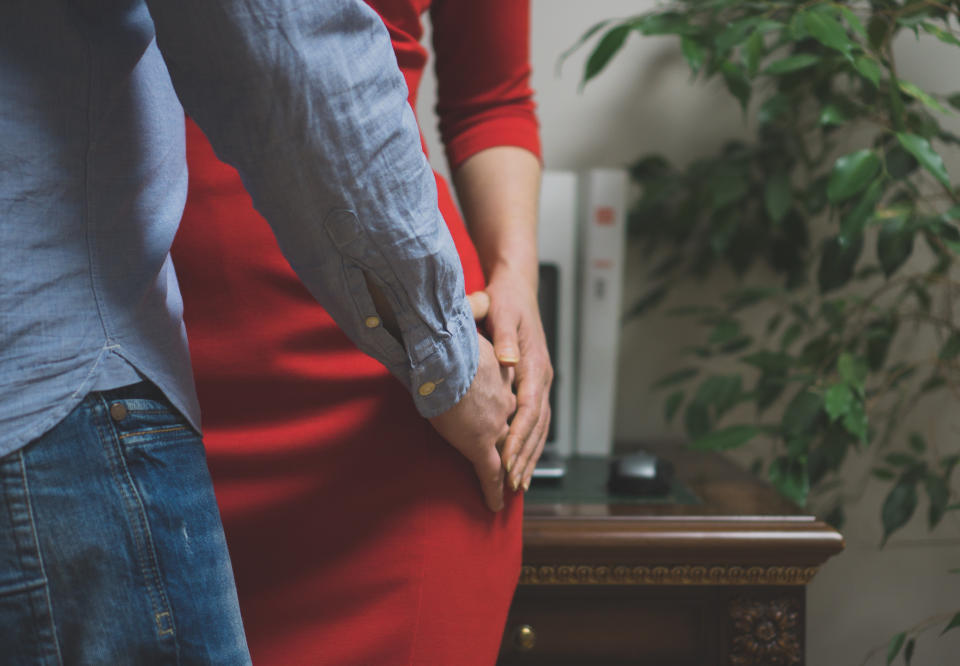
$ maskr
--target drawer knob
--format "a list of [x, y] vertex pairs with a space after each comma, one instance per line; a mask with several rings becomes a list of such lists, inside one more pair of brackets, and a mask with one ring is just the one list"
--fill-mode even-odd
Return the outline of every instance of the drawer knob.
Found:
[[533, 649], [536, 643], [536, 634], [534, 629], [529, 625], [525, 624], [516, 627], [513, 633], [513, 640], [515, 647], [521, 651], [527, 652]]

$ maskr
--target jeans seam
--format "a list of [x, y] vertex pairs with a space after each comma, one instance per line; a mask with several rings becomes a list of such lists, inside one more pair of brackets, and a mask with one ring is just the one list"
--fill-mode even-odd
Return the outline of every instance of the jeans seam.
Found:
[[24, 491], [24, 497], [32, 535], [35, 544], [43, 584], [44, 596], [47, 607], [47, 613], [58, 665], [62, 666], [63, 660], [57, 635], [57, 630], [53, 612], [52, 605], [43, 556], [39, 543], [27, 476], [25, 463], [22, 450], [17, 452], [17, 459]]
[[[107, 416], [110, 406], [104, 398], [100, 396], [100, 414], [96, 421], [101, 437], [107, 449], [107, 454], [126, 504], [136, 548], [139, 567], [147, 580], [147, 588], [154, 614], [153, 620], [159, 639], [171, 637], [174, 642], [175, 651], [179, 656], [179, 646], [176, 640], [175, 624], [171, 607], [168, 600], [159, 569], [151, 530], [143, 502], [126, 462], [121, 434], [115, 428], [108, 425]], [[166, 618], [170, 625], [165, 629], [161, 618]]]
[[171, 426], [152, 429], [150, 430], [134, 431], [118, 434], [118, 439], [123, 440], [129, 437], [133, 437], [182, 431], [187, 429], [187, 426], [183, 425], [179, 425], [175, 426]]

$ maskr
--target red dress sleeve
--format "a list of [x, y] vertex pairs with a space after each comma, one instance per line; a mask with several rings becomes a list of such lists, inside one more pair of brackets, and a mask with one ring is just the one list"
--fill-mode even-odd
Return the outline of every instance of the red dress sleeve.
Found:
[[537, 120], [530, 81], [529, 46], [529, 2], [525, 0], [434, 0], [430, 9], [438, 86], [437, 112], [440, 131], [451, 170], [455, 170], [467, 158], [486, 148], [505, 145], [525, 148], [540, 158], [541, 152]]

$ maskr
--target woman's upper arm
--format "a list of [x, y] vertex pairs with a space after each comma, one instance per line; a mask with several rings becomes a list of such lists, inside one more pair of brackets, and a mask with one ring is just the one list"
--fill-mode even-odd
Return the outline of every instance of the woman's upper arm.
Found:
[[434, 0], [430, 9], [438, 86], [437, 107], [441, 135], [452, 171], [473, 154], [492, 146], [509, 145], [524, 148], [540, 157], [538, 126], [530, 81], [529, 45], [530, 11], [528, 0]]

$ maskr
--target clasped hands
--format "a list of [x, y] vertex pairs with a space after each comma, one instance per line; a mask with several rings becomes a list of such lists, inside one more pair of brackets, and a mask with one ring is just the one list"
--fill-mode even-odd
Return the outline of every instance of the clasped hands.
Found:
[[504, 507], [504, 484], [516, 491], [521, 487], [528, 489], [535, 465], [543, 450], [550, 420], [549, 391], [553, 375], [536, 297], [536, 289], [507, 278], [492, 278], [486, 290], [469, 295], [475, 320], [483, 323], [493, 342], [479, 335], [479, 359], [477, 375], [463, 398], [452, 408], [430, 420], [435, 430], [471, 462], [478, 477], [487, 506], [494, 512]]

